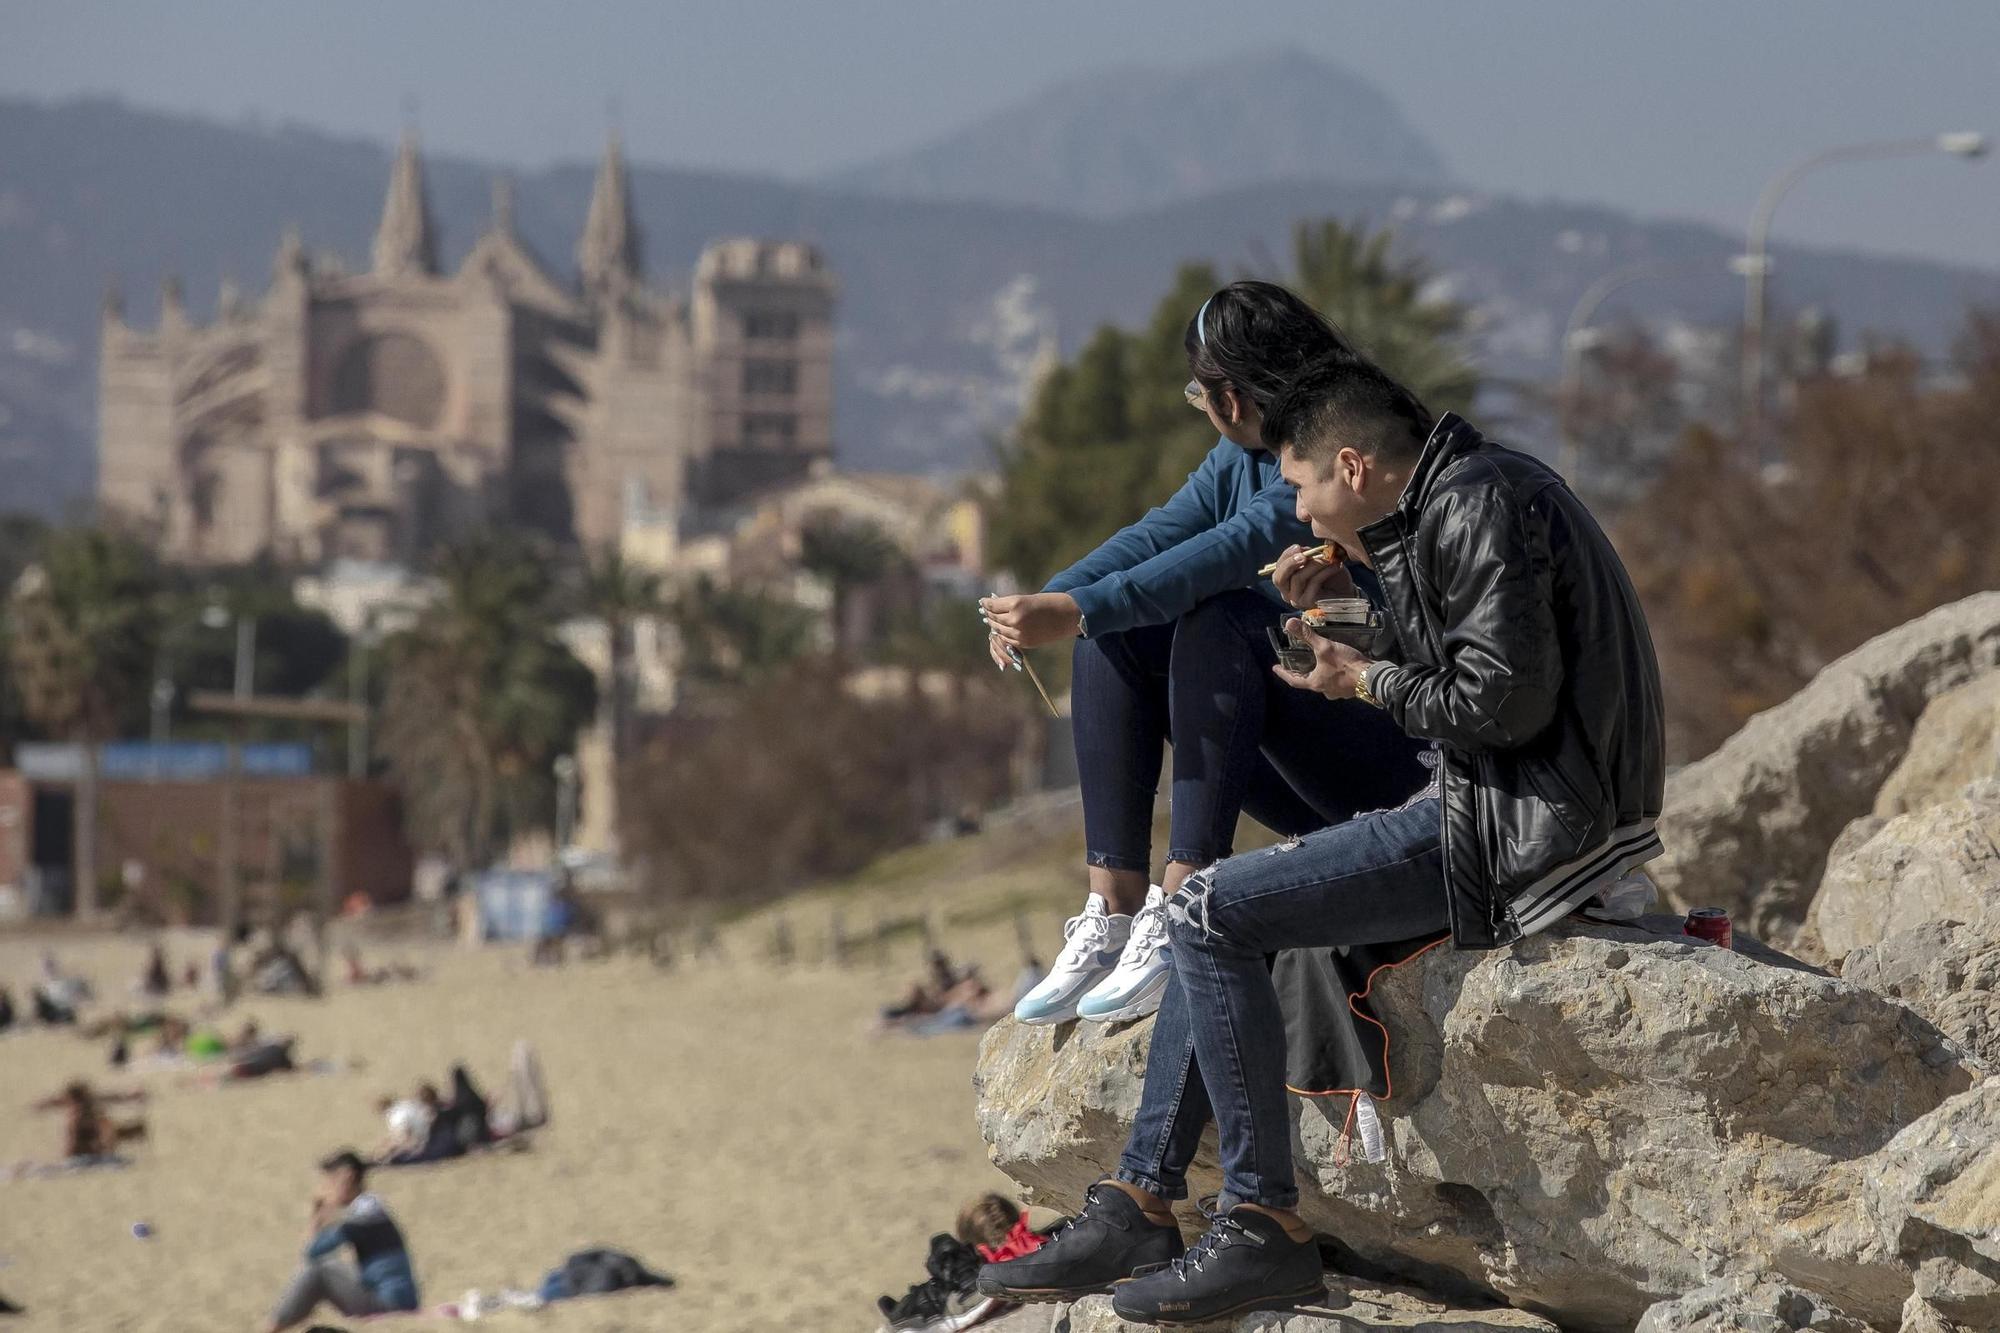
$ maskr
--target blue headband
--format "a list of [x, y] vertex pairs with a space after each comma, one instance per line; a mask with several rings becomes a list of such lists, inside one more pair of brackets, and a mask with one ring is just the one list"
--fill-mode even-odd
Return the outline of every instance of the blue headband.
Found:
[[1203, 304], [1198, 311], [1196, 322], [1198, 338], [1201, 345], [1206, 347], [1206, 340], [1204, 324], [1205, 313], [1213, 299], [1212, 294]]

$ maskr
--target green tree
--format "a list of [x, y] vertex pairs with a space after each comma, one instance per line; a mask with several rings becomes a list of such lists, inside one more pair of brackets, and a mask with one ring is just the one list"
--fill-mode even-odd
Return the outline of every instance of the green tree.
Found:
[[440, 595], [411, 628], [386, 644], [387, 674], [378, 745], [403, 791], [413, 842], [443, 854], [461, 869], [490, 864], [510, 836], [551, 824], [552, 763], [570, 750], [596, 705], [592, 674], [557, 638], [552, 567], [545, 550], [517, 537], [487, 531], [442, 549], [434, 568]]
[[721, 586], [707, 576], [698, 576], [672, 595], [666, 611], [681, 640], [679, 671], [682, 680], [698, 687], [729, 687], [757, 683], [811, 652], [813, 635], [808, 618], [796, 605], [752, 590]]
[[874, 524], [827, 514], [808, 521], [801, 534], [800, 564], [830, 587], [833, 601], [831, 613], [835, 657], [846, 661], [861, 647], [865, 627], [856, 623], [855, 593], [880, 583], [908, 563], [894, 541]]
[[26, 716], [45, 734], [72, 740], [82, 748], [83, 765], [74, 802], [74, 870], [77, 913], [86, 917], [96, 911], [96, 833], [97, 744], [114, 738], [144, 712], [160, 635], [160, 576], [151, 554], [133, 538], [106, 529], [78, 528], [55, 531], [14, 584], [10, 600], [9, 666]]
[[1416, 394], [1435, 412], [1468, 410], [1479, 386], [1478, 376], [1463, 356], [1468, 314], [1462, 305], [1425, 296], [1434, 275], [1427, 264], [1416, 258], [1396, 259], [1392, 254], [1392, 233], [1386, 229], [1375, 232], [1329, 220], [1295, 225], [1293, 290], [1333, 321], [1355, 347]]
[[[1178, 390], [1187, 377], [1184, 337], [1189, 315], [1220, 285], [1213, 267], [1184, 265], [1145, 326], [1135, 331], [1103, 326], [1072, 360], [1047, 374], [1000, 454], [1001, 486], [988, 511], [995, 562], [1036, 586], [1172, 493], [1216, 440], [1208, 421], [1186, 406]], [[1426, 296], [1432, 274], [1419, 260], [1392, 257], [1390, 235], [1328, 221], [1299, 225], [1295, 231], [1293, 289], [1336, 323], [1353, 343], [1440, 412], [1468, 408], [1479, 381], [1463, 353], [1468, 318], [1462, 306]]]
[[1093, 548], [1114, 529], [1134, 520], [1171, 491], [1215, 441], [1207, 420], [1187, 406], [1179, 390], [1187, 377], [1182, 335], [1189, 314], [1217, 286], [1214, 271], [1203, 264], [1182, 267], [1172, 292], [1161, 301], [1147, 327], [1136, 334], [1110, 326], [1102, 327], [1071, 363], [1054, 368], [1039, 384], [1010, 442], [1000, 449], [1001, 488], [989, 507], [990, 539], [995, 562], [1036, 586]]

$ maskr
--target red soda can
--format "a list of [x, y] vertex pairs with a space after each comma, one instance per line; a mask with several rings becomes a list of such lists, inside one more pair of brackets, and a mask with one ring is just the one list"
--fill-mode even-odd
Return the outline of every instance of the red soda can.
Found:
[[1712, 907], [1692, 909], [1687, 915], [1684, 926], [1685, 935], [1705, 940], [1724, 949], [1733, 949], [1733, 929], [1730, 917], [1726, 910]]

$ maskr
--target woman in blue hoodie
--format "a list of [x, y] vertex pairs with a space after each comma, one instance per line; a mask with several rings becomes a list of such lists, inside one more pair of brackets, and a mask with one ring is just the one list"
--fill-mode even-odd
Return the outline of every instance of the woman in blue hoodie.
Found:
[[[1320, 598], [1378, 591], [1364, 567], [1310, 560], [1314, 539], [1260, 434], [1262, 417], [1297, 371], [1316, 360], [1353, 352], [1329, 322], [1291, 292], [1274, 284], [1244, 280], [1219, 289], [1191, 317], [1184, 338], [1192, 379], [1182, 392], [1222, 437], [1175, 495], [1032, 594], [982, 599], [996, 664], [1007, 665], [1009, 653], [1074, 638], [1072, 722], [1084, 808], [1089, 894], [1049, 975], [1020, 1001], [1015, 1015], [1030, 1023], [1137, 1018], [1156, 1009], [1169, 976], [1164, 901], [1191, 872], [1229, 855], [1240, 811], [1289, 838], [1404, 800], [1427, 781], [1416, 743], [1361, 700], [1335, 700], [1275, 687], [1266, 628]], [[1150, 885], [1152, 816], [1165, 743], [1173, 750], [1169, 845], [1161, 883]], [[1280, 562], [1275, 582], [1258, 574], [1273, 559]]]

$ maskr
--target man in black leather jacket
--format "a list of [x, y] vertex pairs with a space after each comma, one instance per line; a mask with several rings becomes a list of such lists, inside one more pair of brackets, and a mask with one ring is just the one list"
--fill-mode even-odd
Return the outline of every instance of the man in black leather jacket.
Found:
[[[1661, 685], [1639, 599], [1607, 538], [1557, 474], [1530, 457], [1489, 442], [1458, 416], [1437, 417], [1376, 367], [1351, 361], [1307, 369], [1264, 419], [1304, 521], [1376, 570], [1386, 598], [1386, 629], [1369, 654], [1314, 635], [1314, 668], [1304, 676], [1274, 667], [1286, 685], [1379, 706], [1408, 734], [1435, 743], [1436, 782], [1405, 804], [1198, 871], [1169, 902], [1173, 975], [1153, 1031], [1142, 1103], [1115, 1177], [1094, 1188], [1082, 1216], [1034, 1255], [982, 1270], [981, 1290], [1024, 1300], [1111, 1288], [1116, 1312], [1138, 1322], [1190, 1323], [1313, 1300], [1322, 1278], [1310, 1231], [1296, 1215], [1283, 1022], [1265, 956], [1295, 947], [1382, 945], [1449, 934], [1460, 947], [1499, 947], [1548, 926], [1661, 851], [1654, 829], [1664, 780]], [[1212, 1231], [1182, 1258], [1171, 1212], [1211, 1114], [1218, 1124], [1224, 1184]]]
[[1558, 475], [1530, 456], [1492, 443], [1455, 414], [1432, 422], [1413, 397], [1371, 367], [1352, 374], [1323, 369], [1297, 383], [1287, 404], [1285, 472], [1301, 489], [1300, 515], [1367, 562], [1382, 581], [1394, 640], [1376, 661], [1338, 643], [1318, 640], [1315, 670], [1291, 683], [1341, 698], [1352, 694], [1377, 704], [1408, 734], [1437, 743], [1442, 761], [1443, 855], [1453, 937], [1461, 947], [1495, 947], [1542, 929], [1594, 895], [1614, 867], [1618, 872], [1660, 853], [1652, 823], [1660, 810], [1664, 777], [1662, 689], [1645, 616], [1622, 563], [1591, 515]]

